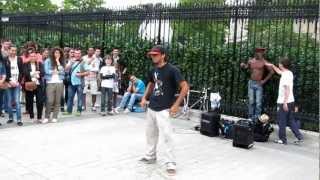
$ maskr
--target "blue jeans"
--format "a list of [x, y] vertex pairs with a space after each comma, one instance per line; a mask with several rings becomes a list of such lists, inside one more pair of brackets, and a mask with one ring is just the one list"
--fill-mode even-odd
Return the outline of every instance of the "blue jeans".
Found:
[[17, 118], [17, 122], [21, 122], [21, 112], [20, 99], [20, 95], [21, 87], [20, 86], [16, 86], [18, 87], [9, 88], [6, 94], [7, 94], [7, 103], [9, 118], [11, 120], [13, 120], [12, 103], [13, 101], [15, 104], [16, 114]]
[[105, 112], [106, 100], [107, 97], [107, 109], [109, 113], [112, 109], [112, 105], [113, 93], [113, 88], [111, 88], [101, 87], [101, 112]]
[[287, 112], [283, 110], [283, 104], [278, 104], [277, 107], [277, 120], [279, 127], [279, 139], [280, 139], [285, 143], [287, 143], [286, 132], [286, 128], [287, 124], [288, 124], [291, 130], [297, 139], [302, 140], [303, 138], [303, 137], [299, 130], [299, 126], [294, 116], [294, 103], [288, 103], [287, 106], [288, 106], [288, 110]]
[[262, 103], [263, 89], [262, 85], [260, 85], [258, 81], [250, 80], [249, 79], [248, 85], [248, 89], [249, 105], [248, 110], [249, 108], [249, 118], [253, 120], [257, 120], [261, 114], [262, 110]]
[[[139, 94], [126, 92], [123, 97], [120, 103], [120, 106], [119, 107], [123, 109], [126, 107], [130, 110], [132, 110], [133, 106], [137, 99], [138, 100], [140, 101], [142, 99], [143, 95], [144, 94]], [[129, 103], [127, 105], [127, 103], [129, 99]]]
[[5, 89], [0, 89], [0, 112], [2, 115], [2, 110], [3, 110], [5, 106], [4, 107], [4, 102], [6, 91]]
[[81, 85], [69, 85], [68, 88], [68, 96], [67, 109], [68, 113], [72, 113], [73, 106], [73, 102], [75, 94], [77, 93], [77, 99], [78, 103], [77, 107], [77, 111], [80, 112], [82, 111], [82, 106], [83, 90], [83, 86]]

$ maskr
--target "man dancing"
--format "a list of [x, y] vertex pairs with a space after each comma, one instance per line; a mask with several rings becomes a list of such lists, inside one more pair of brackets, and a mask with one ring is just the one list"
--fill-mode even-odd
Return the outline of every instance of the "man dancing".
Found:
[[[156, 162], [156, 149], [159, 137], [159, 133], [163, 136], [163, 140], [166, 147], [165, 155], [166, 169], [170, 176], [176, 174], [176, 163], [173, 151], [173, 145], [172, 128], [170, 122], [172, 119], [171, 117], [176, 115], [179, 109], [179, 106], [187, 94], [189, 88], [188, 84], [176, 67], [168, 63], [168, 56], [165, 50], [162, 46], [155, 46], [149, 51], [148, 55], [150, 56], [155, 67], [151, 70], [148, 76], [148, 83], [146, 91], [141, 101], [141, 106], [144, 107], [149, 99], [149, 107], [147, 113], [147, 125], [146, 129], [147, 143], [147, 151], [145, 156], [140, 161], [149, 164]], [[179, 88], [180, 92], [178, 97], [175, 101], [175, 95]]]

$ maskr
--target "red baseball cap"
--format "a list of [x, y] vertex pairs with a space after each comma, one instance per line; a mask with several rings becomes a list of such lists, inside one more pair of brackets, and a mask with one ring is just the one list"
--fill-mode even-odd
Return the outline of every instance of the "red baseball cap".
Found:
[[255, 52], [260, 53], [258, 52], [262, 52], [262, 53], [266, 51], [266, 48], [255, 48]]
[[162, 46], [158, 45], [156, 46], [155, 46], [147, 53], [148, 57], [150, 55], [155, 55], [166, 54], [166, 52], [164, 48]]

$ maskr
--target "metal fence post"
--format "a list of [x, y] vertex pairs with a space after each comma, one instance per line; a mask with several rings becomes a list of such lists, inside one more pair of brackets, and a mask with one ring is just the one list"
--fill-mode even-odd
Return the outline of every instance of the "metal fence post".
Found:
[[158, 45], [161, 44], [161, 20], [162, 16], [161, 9], [159, 9], [159, 25], [158, 32], [157, 43]]
[[[237, 30], [237, 25], [239, 13], [238, 1], [236, 1], [236, 6], [233, 7], [235, 11], [234, 12], [234, 29], [233, 40], [233, 44], [232, 48], [233, 50], [232, 61], [235, 62], [236, 62], [236, 54], [237, 38], [237, 34], [238, 28]], [[233, 89], [234, 85], [234, 66], [232, 66], [233, 70], [231, 72], [231, 82], [232, 80], [230, 92], [231, 96], [230, 94], [230, 101], [229, 99], [230, 106], [233, 102], [233, 98], [234, 92], [233, 94], [234, 87]], [[232, 109], [231, 106], [230, 109]], [[237, 63], [236, 65], [238, 65]]]
[[28, 20], [27, 23], [27, 41], [30, 41], [31, 40], [30, 27], [31, 19], [30, 21], [31, 17], [30, 14], [27, 19]]
[[106, 12], [104, 12], [103, 15], [103, 25], [102, 32], [103, 30], [102, 35], [102, 41], [101, 54], [103, 58], [105, 54], [105, 48], [106, 34], [105, 35], [106, 27], [106, 19], [105, 15], [106, 17]]
[[3, 9], [0, 9], [0, 39], [4, 38], [3, 37], [3, 24], [2, 19]]
[[61, 24], [60, 33], [60, 39], [59, 44], [62, 49], [64, 46], [63, 37], [63, 33], [64, 29], [63, 28], [64, 24], [63, 20], [64, 22], [63, 18], [64, 20], [63, 16], [63, 12], [61, 12], [60, 21], [61, 21], [60, 26]]

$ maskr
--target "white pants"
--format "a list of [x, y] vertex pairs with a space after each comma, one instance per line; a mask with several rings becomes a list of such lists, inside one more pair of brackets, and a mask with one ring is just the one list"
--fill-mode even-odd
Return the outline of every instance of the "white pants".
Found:
[[161, 140], [163, 140], [163, 143], [165, 147], [165, 162], [168, 163], [175, 163], [175, 157], [173, 151], [174, 147], [173, 146], [173, 137], [172, 139], [173, 131], [170, 120], [171, 121], [172, 120], [169, 115], [169, 110], [165, 110], [157, 112], [152, 110], [148, 107], [147, 116], [146, 132], [147, 142], [147, 149], [146, 158], [150, 159], [155, 158], [156, 158], [156, 150], [159, 138], [159, 133], [161, 136]]

